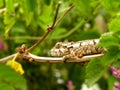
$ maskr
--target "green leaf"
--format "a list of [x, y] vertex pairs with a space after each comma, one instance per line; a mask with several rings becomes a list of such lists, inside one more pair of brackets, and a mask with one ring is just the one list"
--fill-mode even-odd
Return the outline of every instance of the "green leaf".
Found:
[[7, 11], [9, 13], [14, 12], [14, 0], [5, 0]]
[[3, 4], [3, 0], [0, 0], [0, 8], [3, 7], [4, 3]]
[[0, 89], [3, 90], [16, 90], [11, 86], [10, 85], [3, 83], [5, 82], [0, 82]]
[[90, 0], [75, 0], [72, 2], [76, 5], [75, 6], [82, 16], [87, 17], [91, 18], [90, 17], [91, 13]]
[[26, 23], [27, 26], [30, 25], [34, 17], [35, 12], [38, 12], [36, 11], [35, 11], [37, 7], [37, 1], [35, 0], [22, 0], [22, 2], [21, 2], [23, 10]]
[[109, 48], [107, 52], [104, 56], [101, 61], [102, 61], [103, 64], [107, 66], [108, 65], [112, 63], [118, 59], [120, 54], [120, 51], [118, 47], [113, 47]]
[[26, 83], [25, 79], [12, 69], [10, 67], [6, 66], [5, 65], [0, 63], [0, 82], [2, 82], [2, 84], [0, 84], [0, 87], [4, 86], [2, 85], [6, 85], [9, 86], [7, 87], [12, 89], [3, 89], [4, 90], [13, 90], [12, 88], [14, 88], [14, 90], [16, 90], [20, 89], [18, 90], [27, 90]]
[[114, 83], [116, 82], [116, 78], [115, 77], [111, 75], [110, 77], [109, 75], [108, 82], [108, 90], [113, 90]]
[[116, 32], [114, 33], [119, 32], [120, 32], [120, 16], [119, 16], [114, 19], [112, 19], [108, 26], [109, 26], [109, 30], [112, 32]]
[[99, 80], [106, 70], [105, 68], [101, 63], [100, 59], [96, 59], [98, 58], [94, 59], [90, 62], [88, 64], [86, 68], [86, 80], [85, 81], [88, 86], [92, 86], [95, 82]]
[[106, 33], [101, 36], [99, 45], [107, 48], [114, 46], [119, 46], [119, 39], [114, 36], [113, 37], [113, 33], [109, 32], [107, 33]]
[[29, 15], [25, 15], [26, 24], [27, 26], [30, 25], [31, 22], [33, 18], [33, 12], [29, 12]]
[[44, 1], [46, 5], [50, 5], [51, 0], [44, 0]]
[[16, 21], [15, 17], [11, 17], [7, 12], [5, 13], [4, 14], [4, 24], [6, 25], [5, 28], [5, 37], [8, 38], [9, 34], [9, 33], [11, 29], [14, 25]]
[[119, 0], [101, 0], [102, 4], [106, 9], [117, 10], [118, 10], [119, 6], [120, 5]]

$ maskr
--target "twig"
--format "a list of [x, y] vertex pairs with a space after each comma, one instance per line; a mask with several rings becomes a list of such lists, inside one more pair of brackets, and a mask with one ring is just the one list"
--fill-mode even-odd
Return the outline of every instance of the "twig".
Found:
[[67, 58], [67, 59], [64, 57], [42, 57], [31, 54], [29, 54], [34, 60], [36, 62], [44, 62], [53, 63], [57, 63], [70, 62], [85, 62], [89, 61], [93, 58], [97, 57], [101, 57], [105, 54], [98, 54], [92, 55], [84, 56], [81, 58], [76, 58], [78, 59], [74, 58]]
[[58, 5], [56, 11], [54, 20], [52, 25], [47, 28], [47, 32], [43, 35], [41, 39], [36, 42], [36, 43], [26, 50], [26, 52], [30, 52], [32, 50], [42, 42], [47, 36], [50, 32], [50, 31], [54, 29], [54, 28], [65, 16], [68, 12], [72, 9], [73, 5], [70, 5], [70, 6], [63, 15], [64, 16], [60, 16], [62, 17], [56, 21], [59, 9], [61, 3], [58, 3]]
[[[42, 62], [46, 63], [44, 62], [53, 63], [57, 63], [70, 62], [85, 62], [90, 61], [92, 58], [101, 57], [105, 54], [98, 54], [92, 55], [84, 56], [81, 58], [76, 58], [78, 59], [74, 58], [67, 58], [67, 59], [64, 57], [43, 57], [34, 55], [30, 53], [29, 52], [28, 57], [29, 57], [33, 58], [34, 62]], [[4, 62], [3, 63], [7, 62], [7, 61], [12, 59], [16, 54], [13, 54], [4, 58], [0, 59], [0, 62]]]
[[16, 53], [14, 54], [13, 54], [4, 58], [0, 59], [0, 62], [4, 62], [2, 63], [9, 61], [7, 60], [12, 60], [17, 53]]
[[58, 3], [58, 4], [55, 15], [54, 20], [52, 26], [48, 26], [47, 31], [42, 37], [41, 39], [36, 42], [36, 43], [26, 50], [28, 53], [30, 51], [40, 44], [46, 37], [54, 27], [57, 17], [59, 8], [60, 7], [60, 3]]
[[61, 3], [62, 2], [59, 2], [57, 7], [54, 19], [53, 23], [51, 27], [51, 29], [55, 27], [55, 25], [57, 18], [59, 10]]
[[71, 4], [70, 5], [63, 15], [57, 20], [54, 26], [55, 27], [66, 15], [74, 6], [75, 5]]

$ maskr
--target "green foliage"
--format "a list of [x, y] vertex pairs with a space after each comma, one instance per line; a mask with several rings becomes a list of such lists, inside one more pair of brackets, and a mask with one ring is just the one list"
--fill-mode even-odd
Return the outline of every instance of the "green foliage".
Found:
[[11, 14], [13, 11], [14, 13], [14, 0], [5, 0], [6, 8], [8, 13]]
[[3, 5], [3, 0], [0, 0], [0, 7], [3, 7], [4, 3]]
[[99, 45], [104, 47], [107, 48], [115, 46], [119, 46], [119, 38], [115, 37], [112, 32], [108, 32], [110, 33], [106, 33], [102, 35], [100, 39], [101, 39], [100, 42], [100, 44]]
[[120, 14], [118, 17], [117, 15], [114, 19], [113, 18], [109, 24], [109, 29], [111, 32], [120, 34], [120, 25], [119, 27], [120, 21]]
[[88, 86], [90, 86], [94, 85], [95, 82], [99, 80], [106, 70], [104, 66], [102, 64], [100, 60], [101, 59], [94, 59], [87, 65], [86, 70], [86, 81], [85, 81]]
[[0, 89], [3, 90], [18, 90], [16, 89], [23, 90], [27, 90], [26, 83], [25, 79], [13, 70], [11, 68], [0, 63]]
[[[78, 10], [80, 14], [81, 15], [85, 17], [85, 18], [88, 17], [90, 18], [92, 8], [90, 6], [90, 0], [78, 0], [80, 1], [76, 0], [72, 0]], [[80, 9], [81, 8], [83, 9]]]
[[113, 10], [114, 11], [118, 10], [120, 4], [119, 2], [118, 4], [119, 0], [102, 0], [102, 5], [107, 9], [111, 11]]

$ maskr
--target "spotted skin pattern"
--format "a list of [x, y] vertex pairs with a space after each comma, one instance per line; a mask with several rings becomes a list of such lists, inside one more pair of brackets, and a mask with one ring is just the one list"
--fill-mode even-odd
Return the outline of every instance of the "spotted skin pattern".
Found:
[[75, 57], [80, 58], [84, 56], [98, 54], [104, 53], [107, 51], [105, 49], [99, 46], [96, 45], [99, 43], [99, 39], [94, 39], [92, 40], [87, 40], [75, 42], [60, 42], [56, 43], [56, 45], [52, 48], [50, 52], [51, 56], [60, 57], [64, 56], [71, 57]]

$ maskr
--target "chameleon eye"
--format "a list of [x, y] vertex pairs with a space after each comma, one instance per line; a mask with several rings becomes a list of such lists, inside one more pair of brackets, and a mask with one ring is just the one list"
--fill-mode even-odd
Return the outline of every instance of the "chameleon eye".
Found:
[[56, 48], [60, 48], [61, 47], [61, 43], [59, 41], [56, 45]]

